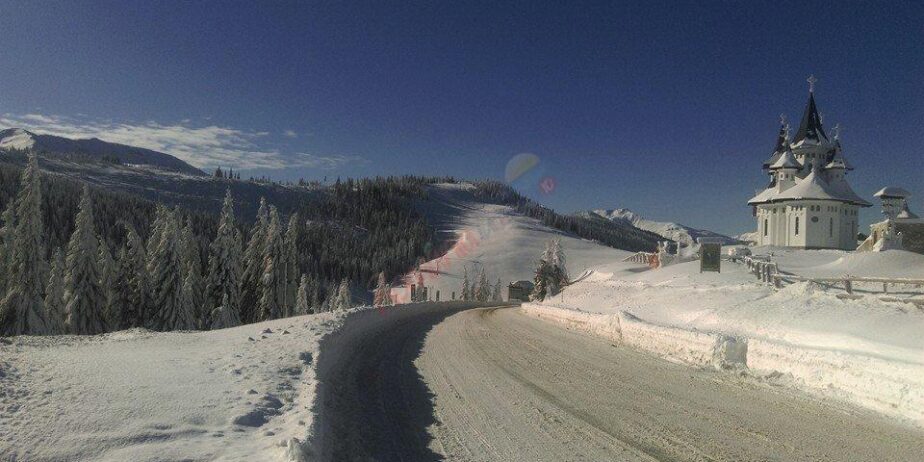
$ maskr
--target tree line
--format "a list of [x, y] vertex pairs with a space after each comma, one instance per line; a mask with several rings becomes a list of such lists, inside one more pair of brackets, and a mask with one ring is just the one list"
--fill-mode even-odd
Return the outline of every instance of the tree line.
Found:
[[[43, 198], [44, 186], [36, 155], [31, 154], [20, 178], [17, 194], [7, 198], [0, 225], [0, 335], [37, 334], [95, 334], [140, 326], [154, 330], [213, 329], [301, 314], [349, 308], [373, 286], [379, 294], [387, 275], [400, 276], [431, 247], [432, 232], [424, 220], [403, 203], [410, 193], [420, 192], [421, 178], [394, 178], [338, 182], [322, 200], [307, 202], [286, 218], [273, 206], [261, 200], [254, 222], [248, 229], [235, 219], [233, 198], [228, 190], [216, 221], [185, 210], [131, 200], [124, 203], [83, 186], [77, 204], [70, 235], [63, 241], [51, 238], [45, 218], [49, 208]], [[100, 199], [107, 205], [101, 209], [94, 201]], [[94, 216], [102, 211], [106, 221]]]

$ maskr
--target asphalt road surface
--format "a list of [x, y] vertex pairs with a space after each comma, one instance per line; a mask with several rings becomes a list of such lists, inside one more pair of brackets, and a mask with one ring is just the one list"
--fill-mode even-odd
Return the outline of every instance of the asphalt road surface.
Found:
[[370, 333], [354, 344], [327, 385], [337, 391], [326, 398], [331, 439], [322, 457], [329, 460], [426, 461], [598, 461], [604, 460], [867, 461], [911, 461], [924, 459], [924, 433], [859, 408], [817, 399], [796, 391], [727, 372], [700, 370], [661, 359], [523, 315], [515, 308], [431, 312], [410, 318], [394, 327]]

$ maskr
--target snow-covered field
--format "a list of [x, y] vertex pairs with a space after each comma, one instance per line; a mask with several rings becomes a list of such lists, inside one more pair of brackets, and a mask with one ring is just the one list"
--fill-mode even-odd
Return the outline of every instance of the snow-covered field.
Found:
[[[777, 290], [756, 281], [743, 265], [723, 261], [722, 273], [699, 273], [698, 262], [688, 262], [653, 271], [634, 263], [614, 262], [596, 267], [588, 277], [572, 285], [554, 299], [524, 307], [527, 312], [630, 344], [666, 357], [698, 365], [745, 366], [757, 376], [849, 401], [924, 425], [924, 312], [910, 304], [885, 301], [871, 293], [858, 300], [841, 300], [835, 296], [842, 291], [799, 283]], [[924, 256], [905, 252], [862, 253], [758, 249], [772, 252], [781, 269], [804, 276], [825, 277], [841, 275], [924, 278]], [[901, 297], [914, 297], [909, 291]]]
[[290, 439], [306, 440], [312, 423], [312, 410], [316, 383], [314, 366], [320, 337], [341, 325], [343, 316], [330, 313], [277, 320], [216, 331], [156, 333], [138, 329], [96, 336], [15, 337], [0, 345], [0, 460], [33, 461], [94, 460], [129, 461], [166, 460], [284, 460]]

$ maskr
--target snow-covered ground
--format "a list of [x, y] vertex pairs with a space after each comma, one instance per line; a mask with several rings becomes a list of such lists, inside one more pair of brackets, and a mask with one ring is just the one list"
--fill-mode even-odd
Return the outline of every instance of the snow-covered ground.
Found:
[[343, 316], [330, 313], [277, 320], [217, 331], [156, 333], [143, 330], [131, 330], [96, 336], [15, 337], [0, 345], [0, 460], [43, 461], [84, 460], [138, 461], [159, 460], [281, 460], [286, 458], [290, 439], [306, 440], [310, 430], [316, 381], [314, 364], [320, 338], [341, 325]]
[[[778, 290], [756, 281], [743, 265], [723, 261], [722, 273], [700, 273], [696, 261], [653, 270], [636, 263], [613, 262], [594, 268], [591, 274], [549, 301], [524, 307], [526, 311], [678, 360], [699, 365], [745, 366], [756, 375], [849, 401], [924, 424], [924, 313], [912, 304], [883, 301], [880, 295], [869, 293], [859, 300], [840, 300], [836, 295], [844, 291], [797, 283]], [[924, 256], [900, 251], [869, 253], [755, 249], [759, 252], [771, 252], [782, 270], [803, 276], [828, 277], [843, 275], [924, 278]], [[923, 289], [908, 288], [900, 297], [922, 297]]]
[[[568, 268], [572, 277], [578, 277], [588, 268], [624, 258], [631, 253], [600, 245], [593, 241], [578, 238], [543, 225], [537, 220], [520, 215], [507, 206], [487, 204], [474, 201], [470, 192], [471, 184], [443, 184], [429, 188], [430, 200], [420, 205], [430, 222], [437, 223], [441, 231], [455, 237], [455, 245], [443, 256], [422, 265], [420, 273], [410, 273], [406, 279], [408, 284], [417, 284], [420, 277], [427, 288], [431, 299], [435, 299], [435, 291], [439, 291], [441, 300], [451, 299], [454, 291], [456, 298], [460, 297], [464, 268], [468, 269], [470, 282], [476, 282], [483, 268], [492, 286], [500, 278], [504, 286], [512, 281], [533, 279], [533, 271], [549, 239], [560, 239], [568, 260]], [[397, 300], [407, 300], [409, 296], [407, 288], [394, 290]]]

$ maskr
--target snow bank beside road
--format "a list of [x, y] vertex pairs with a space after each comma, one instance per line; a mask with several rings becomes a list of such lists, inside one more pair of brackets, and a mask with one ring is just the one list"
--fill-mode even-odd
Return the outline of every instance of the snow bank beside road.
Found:
[[[746, 366], [754, 375], [860, 405], [924, 424], [924, 313], [912, 305], [882, 300], [872, 293], [859, 300], [840, 300], [834, 291], [804, 283], [792, 284], [779, 291], [759, 282], [741, 265], [723, 261], [722, 273], [699, 273], [698, 262], [684, 263], [652, 271], [639, 264], [616, 262], [595, 268], [589, 276], [569, 286], [562, 294], [542, 303], [525, 306], [523, 310], [570, 327], [599, 335], [665, 357], [699, 366]], [[818, 276], [850, 272], [854, 275], [900, 277], [924, 274], [924, 257], [906, 252], [858, 254], [839, 251], [812, 251], [774, 250], [774, 258], [785, 269], [801, 275]]]
[[314, 362], [321, 337], [339, 327], [341, 314], [324, 314], [283, 319], [209, 332], [155, 332], [132, 330], [94, 336], [15, 337], [0, 343], [0, 459], [39, 461], [82, 460], [142, 461], [155, 460], [268, 460], [281, 457], [290, 438], [304, 438], [312, 422], [311, 410], [315, 392]]

